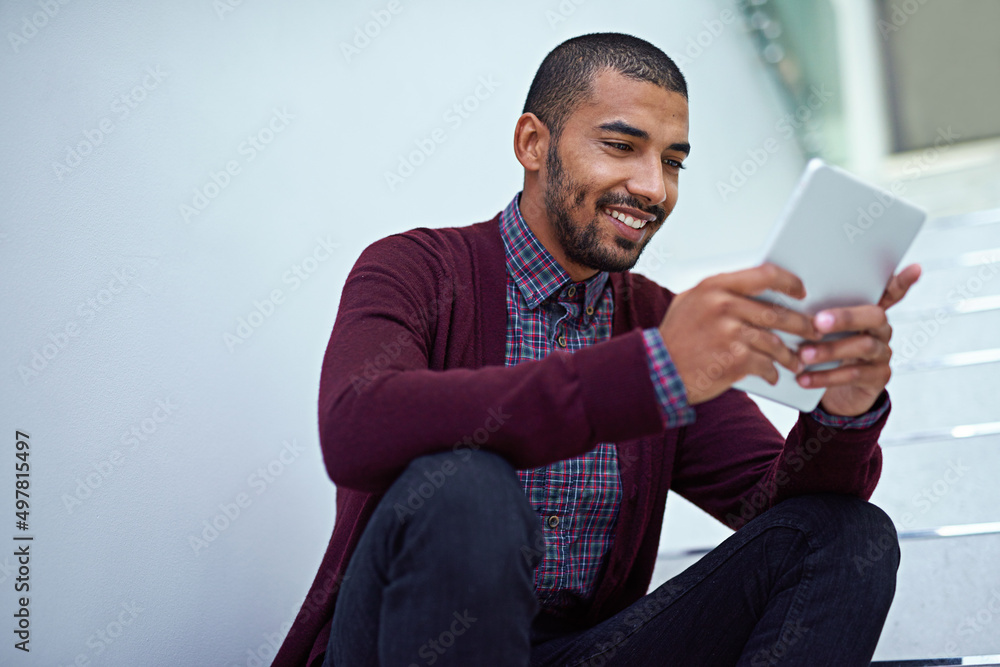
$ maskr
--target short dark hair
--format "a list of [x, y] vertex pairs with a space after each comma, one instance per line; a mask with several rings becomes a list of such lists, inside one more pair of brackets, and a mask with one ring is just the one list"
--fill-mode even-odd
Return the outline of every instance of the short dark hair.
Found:
[[592, 33], [567, 40], [552, 50], [542, 62], [531, 84], [522, 113], [533, 113], [545, 124], [554, 139], [558, 138], [565, 121], [578, 105], [590, 98], [592, 81], [599, 72], [610, 69], [628, 77], [652, 83], [670, 91], [679, 93], [687, 99], [686, 81], [674, 61], [651, 43], [631, 35], [619, 33]]

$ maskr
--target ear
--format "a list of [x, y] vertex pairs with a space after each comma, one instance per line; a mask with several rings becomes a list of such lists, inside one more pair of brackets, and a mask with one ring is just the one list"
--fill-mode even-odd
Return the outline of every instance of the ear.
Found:
[[516, 158], [527, 172], [538, 172], [544, 164], [548, 149], [548, 144], [550, 136], [548, 128], [531, 112], [520, 115], [517, 121], [514, 134], [514, 150]]

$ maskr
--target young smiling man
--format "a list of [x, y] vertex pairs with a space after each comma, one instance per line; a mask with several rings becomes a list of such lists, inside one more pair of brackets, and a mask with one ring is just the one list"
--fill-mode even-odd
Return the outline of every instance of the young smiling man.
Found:
[[[334, 533], [319, 573], [273, 665], [868, 665], [894, 594], [899, 551], [892, 522], [868, 501], [882, 469], [878, 437], [888, 412], [890, 334], [884, 310], [901, 299], [920, 272], [912, 266], [893, 278], [880, 305], [830, 310], [813, 319], [749, 298], [768, 288], [801, 298], [801, 281], [772, 264], [712, 277], [678, 295], [629, 270], [677, 203], [679, 174], [689, 151], [687, 85], [673, 62], [653, 45], [632, 36], [608, 33], [574, 37], [550, 52], [538, 70], [514, 132], [514, 152], [525, 173], [523, 190], [492, 220], [463, 227], [415, 229], [376, 241], [362, 252], [346, 281], [322, 371], [319, 407], [323, 457], [338, 493]], [[737, 532], [679, 576], [648, 593], [668, 489], [681, 494]], [[819, 409], [800, 418], [785, 439], [732, 383], [750, 373], [776, 382], [778, 363], [798, 373], [802, 385], [827, 388]], [[770, 329], [797, 333], [812, 342], [793, 352]], [[803, 364], [842, 359], [836, 370], [803, 374]], [[817, 342], [826, 332], [855, 332], [833, 343]], [[884, 546], [870, 559], [872, 543]]]

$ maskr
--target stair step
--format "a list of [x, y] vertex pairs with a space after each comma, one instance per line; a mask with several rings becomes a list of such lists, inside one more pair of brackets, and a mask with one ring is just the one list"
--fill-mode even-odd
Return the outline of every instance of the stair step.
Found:
[[984, 655], [982, 656], [975, 656], [939, 659], [910, 660], [874, 661], [871, 664], [872, 667], [927, 667], [951, 665], [976, 665], [990, 667], [1000, 667], [1000, 655]]
[[901, 542], [901, 561], [897, 581], [897, 593], [889, 613], [876, 657], [880, 659], [900, 659], [924, 656], [936, 657], [996, 654], [1000, 649], [1000, 570], [995, 566], [1000, 560], [1000, 534], [928, 540], [908, 540]]
[[[933, 317], [917, 321], [901, 321], [889, 319], [893, 329], [892, 341], [893, 355], [891, 363], [894, 373], [902, 373], [934, 368], [943, 364], [960, 364], [987, 363], [998, 359], [996, 350], [1000, 349], [1000, 308], [978, 313], [963, 315], [952, 315], [944, 314], [935, 319]], [[964, 353], [965, 357], [955, 356]]]
[[871, 501], [890, 514], [899, 532], [962, 524], [1000, 521], [1000, 486], [996, 482], [996, 471], [1000, 469], [1000, 435], [949, 442], [933, 441], [910, 445], [883, 446], [883, 473]]
[[984, 363], [982, 364], [894, 374], [887, 387], [892, 400], [893, 407], [883, 435], [888, 438], [900, 433], [933, 429], [949, 429], [960, 425], [985, 423], [997, 421], [1000, 415], [1000, 363]]

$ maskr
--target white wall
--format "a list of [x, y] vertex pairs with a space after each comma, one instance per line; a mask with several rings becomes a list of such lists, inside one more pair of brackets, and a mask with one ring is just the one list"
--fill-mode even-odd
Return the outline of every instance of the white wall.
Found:
[[[417, 226], [462, 225], [490, 218], [520, 189], [521, 173], [511, 151], [512, 129], [538, 62], [560, 40], [587, 32], [619, 29], [651, 40], [681, 60], [690, 85], [693, 150], [673, 219], [642, 261], [647, 273], [675, 287], [693, 279], [690, 259], [744, 252], [759, 243], [789, 192], [803, 162], [798, 148], [777, 129], [781, 115], [768, 80], [739, 25], [718, 20], [727, 3], [562, 1], [500, 3], [398, 2], [401, 9], [369, 44], [347, 58], [340, 47], [388, 3], [246, 2], [221, 13], [222, 2], [96, 3], [12, 0], [0, 4], [0, 191], [1, 353], [4, 359], [0, 401], [3, 541], [14, 536], [14, 430], [30, 433], [31, 653], [15, 651], [9, 631], [0, 645], [0, 663], [29, 665], [252, 665], [254, 652], [269, 658], [266, 636], [284, 633], [307, 589], [331, 532], [334, 494], [321, 463], [315, 426], [319, 368], [346, 274], [363, 247], [379, 237]], [[716, 184], [772, 136], [780, 149], [726, 202]], [[403, 182], [391, 190], [383, 175], [438, 127], [446, 140]], [[282, 301], [237, 345], [224, 339], [277, 289]], [[483, 77], [499, 84], [459, 125], [444, 114], [474, 93]], [[16, 612], [12, 555], [0, 556], [0, 614]], [[181, 206], [194, 206], [196, 189], [211, 196], [203, 210], [185, 219]], [[78, 160], [66, 154], [89, 137], [96, 146]], [[251, 135], [268, 142], [259, 153], [246, 148]], [[290, 272], [304, 265], [313, 272], [298, 283]], [[192, 537], [214, 537], [196, 550]], [[204, 532], [213, 520], [225, 530]]]

